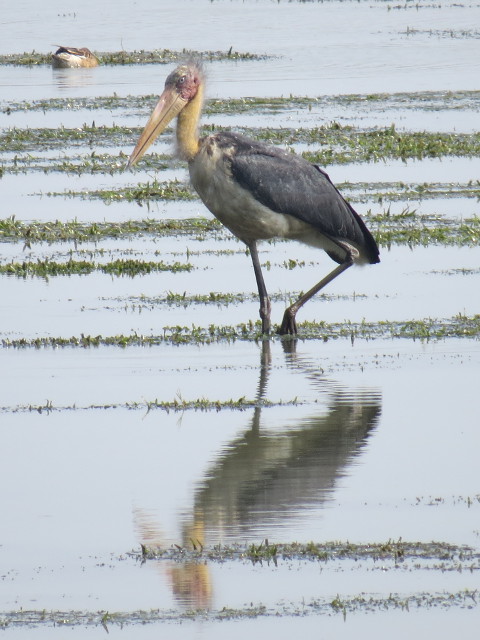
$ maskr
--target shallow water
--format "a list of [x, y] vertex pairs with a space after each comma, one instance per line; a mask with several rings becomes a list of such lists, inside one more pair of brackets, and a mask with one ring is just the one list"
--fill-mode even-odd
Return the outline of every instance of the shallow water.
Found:
[[[99, 335], [161, 334], [164, 327], [185, 326], [235, 325], [257, 319], [258, 305], [250, 260], [238, 242], [217, 242], [214, 247], [234, 249], [235, 253], [224, 255], [194, 255], [203, 245], [194, 241], [163, 239], [153, 243], [136, 243], [143, 259], [161, 259], [168, 263], [177, 261], [193, 264], [193, 271], [184, 273], [165, 272], [133, 277], [115, 277], [100, 273], [87, 276], [51, 277], [46, 280], [3, 277], [2, 288], [4, 295], [2, 335], [10, 339], [48, 336]], [[410, 249], [397, 247], [383, 254], [381, 268], [376, 266], [353, 269], [322, 296], [313, 299], [299, 314], [299, 320], [334, 322], [357, 321], [408, 321], [417, 318], [450, 318], [459, 314], [472, 315], [478, 311], [477, 287], [480, 276], [477, 249], [435, 247]], [[280, 300], [272, 302], [272, 320], [279, 323], [286, 305], [295, 291], [308, 290], [329, 267], [328, 262], [313, 249], [290, 243], [266, 244], [260, 255], [262, 262], [272, 261], [265, 277], [271, 293], [280, 295]], [[252, 294], [249, 299], [237, 305], [196, 304], [188, 310], [181, 304], [166, 304], [165, 297], [171, 291], [206, 296], [213, 292]], [[34, 251], [24, 256], [11, 256], [14, 260], [45, 258], [42, 251]], [[101, 257], [93, 261], [104, 262], [110, 259], [136, 257], [122, 252]], [[305, 265], [291, 270], [285, 269], [283, 263], [293, 257]], [[81, 260], [90, 256], [74, 256]]]
[[[479, 39], [475, 36], [474, 25], [479, 23], [480, 7], [424, 2], [406, 3], [402, 9], [389, 2], [324, 2], [320, 3], [260, 2], [197, 2], [193, 0], [166, 2], [153, 8], [149, 1], [104, 3], [100, 8], [95, 0], [85, 0], [80, 7], [70, 0], [63, 3], [61, 14], [54, 0], [48, 0], [38, 9], [29, 0], [23, 0], [22, 15], [29, 15], [29, 21], [18, 22], [19, 4], [6, 6], [1, 20], [6, 28], [1, 47], [4, 53], [31, 51], [48, 52], [59, 38], [101, 51], [169, 48], [173, 50], [233, 50], [275, 56], [261, 65], [236, 63], [233, 78], [230, 64], [219, 63], [212, 65], [210, 95], [244, 96], [249, 95], [315, 95], [345, 93], [368, 93], [377, 91], [477, 89]], [[164, 71], [147, 66], [135, 68], [134, 75], [128, 67], [98, 69], [79, 74], [78, 87], [68, 84], [72, 74], [57, 74], [48, 69], [4, 70], [2, 82], [8, 87], [13, 99], [31, 99], [62, 94], [95, 95], [112, 93], [106, 78], [122, 93], [151, 93], [156, 81], [159, 90], [163, 83]], [[110, 19], [113, 5], [115, 9], [115, 20]]]
[[[2, 411], [3, 444], [10, 455], [2, 463], [1, 480], [12, 488], [2, 499], [2, 565], [5, 577], [0, 584], [2, 609], [123, 610], [182, 607], [240, 607], [252, 600], [274, 608], [280, 602], [299, 603], [317, 597], [361, 592], [381, 594], [477, 588], [477, 572], [415, 572], [364, 563], [328, 564], [281, 562], [278, 567], [239, 565], [178, 566], [169, 562], [141, 564], [123, 554], [139, 543], [188, 545], [192, 538], [207, 545], [280, 539], [369, 541], [373, 539], [441, 540], [464, 544], [479, 544], [476, 458], [479, 444], [475, 390], [480, 351], [478, 345], [461, 340], [434, 344], [386, 341], [348, 346], [343, 342], [299, 345], [295, 353], [284, 353], [279, 343], [273, 345], [267, 369], [259, 369], [261, 349], [253, 344], [190, 349], [166, 348], [26, 351], [23, 356], [7, 350], [4, 361], [10, 373], [9, 402], [14, 411]], [[146, 411], [145, 400], [208, 396], [220, 400], [234, 396], [256, 397], [260, 389], [266, 399], [287, 401], [295, 397], [302, 405], [241, 411]], [[47, 397], [54, 406], [71, 404], [68, 410], [19, 411], [25, 401], [44, 403]], [[141, 403], [138, 409], [121, 408], [125, 401]], [[84, 408], [99, 403], [113, 408]]]
[[[478, 568], [451, 571], [372, 562], [317, 563], [296, 561], [254, 565], [248, 561], [196, 564], [139, 560], [127, 553], [143, 544], [165, 547], [270, 542], [432, 540], [479, 547], [478, 398], [479, 340], [458, 337], [435, 341], [403, 339], [334, 339], [265, 344], [239, 341], [207, 345], [136, 347], [0, 348], [0, 428], [2, 437], [0, 547], [0, 626], [6, 613], [22, 609], [99, 612], [159, 609], [180, 616], [186, 611], [265, 606], [268, 614], [248, 620], [177, 619], [159, 626], [170, 638], [239, 638], [249, 634], [282, 639], [299, 632], [308, 637], [476, 637], [480, 608], [436, 607], [381, 611], [312, 613], [311, 602], [341, 597], [453, 592], [478, 589]], [[2, 52], [53, 51], [52, 42], [100, 50], [180, 48], [248, 51], [273, 56], [263, 61], [209, 64], [209, 95], [214, 98], [478, 89], [480, 4], [374, 2], [201, 2], [195, 1], [116, 3], [94, 3], [35, 3], [25, 0], [2, 8]], [[86, 256], [98, 262], [129, 256], [193, 263], [193, 272], [118, 278], [99, 274], [45, 279], [0, 276], [2, 340], [91, 335], [162, 335], [164, 327], [248, 324], [259, 317], [253, 273], [242, 245], [225, 233], [217, 237], [139, 238], [80, 245], [1, 243], [1, 262]], [[428, 246], [382, 248], [381, 265], [351, 270], [302, 310], [300, 320], [379, 322], [478, 314], [479, 247]], [[147, 207], [41, 196], [45, 192], [130, 184], [155, 177], [153, 171], [114, 175], [6, 174], [0, 179], [4, 215], [23, 220], [121, 221], [130, 219], [208, 216], [200, 202], [155, 203]], [[50, 68], [0, 67], [1, 104], [42, 98], [159, 93], [170, 66], [104, 67], [83, 72], [54, 72]], [[264, 115], [210, 116], [209, 123], [236, 126], [316, 126], [327, 121], [434, 131], [477, 131], [478, 108], [464, 102], [459, 110], [386, 109], [330, 106]], [[334, 182], [466, 182], [478, 179], [479, 159], [451, 159], [333, 166], [328, 169]], [[272, 321], [278, 322], [293, 292], [305, 290], [331, 267], [327, 257], [308, 247], [282, 242], [263, 245], [260, 258], [271, 263], [265, 275], [270, 291], [285, 297], [272, 303]], [[142, 126], [150, 106], [144, 112], [71, 110], [0, 113], [2, 127], [81, 126], [85, 122]], [[480, 214], [475, 197], [360, 204], [360, 212], [410, 209], [457, 219]], [[226, 305], [167, 305], [163, 298], [170, 292], [208, 295], [211, 291], [247, 294], [246, 302]], [[51, 623], [6, 628], [14, 638], [51, 637]], [[133, 624], [129, 630], [112, 623], [108, 633], [158, 637], [159, 624]], [[105, 633], [98, 620], [92, 627], [81, 623], [67, 632], [82, 638]], [[245, 398], [257, 406], [226, 409], [221, 403]], [[306, 265], [286, 270], [283, 263], [293, 257]], [[203, 400], [218, 401], [218, 409], [200, 409]], [[164, 175], [185, 179], [185, 168]], [[179, 408], [184, 401], [197, 401], [198, 408]], [[128, 154], [133, 141], [126, 140], [121, 149]], [[169, 143], [158, 143], [156, 151], [169, 150]]]

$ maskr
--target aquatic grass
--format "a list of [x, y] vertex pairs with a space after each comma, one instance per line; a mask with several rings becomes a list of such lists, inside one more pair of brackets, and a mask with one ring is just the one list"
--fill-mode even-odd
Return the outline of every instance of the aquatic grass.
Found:
[[474, 198], [480, 201], [480, 180], [470, 180], [466, 183], [453, 182], [443, 183], [445, 182], [416, 183], [394, 182], [386, 183], [376, 182], [364, 183], [360, 182], [356, 183], [344, 182], [337, 185], [350, 202], [368, 202], [374, 200], [381, 204], [385, 202], [409, 202], [413, 201], [418, 202], [429, 199]]
[[[37, 243], [71, 242], [80, 243], [136, 236], [147, 236], [160, 237], [186, 235], [197, 237], [225, 237], [229, 233], [216, 218], [196, 218], [159, 220], [149, 219], [113, 223], [105, 222], [81, 223], [77, 221], [64, 222], [60, 221], [26, 223], [11, 217], [0, 220], [0, 242], [10, 242], [21, 241], [27, 246]], [[379, 245], [389, 247], [395, 245], [422, 246], [438, 245], [451, 246], [477, 246], [480, 242], [480, 217], [473, 217], [455, 220], [433, 215], [427, 216], [411, 212], [407, 208], [405, 212], [395, 215], [389, 213], [373, 214], [370, 210], [364, 217]], [[84, 198], [100, 198], [107, 202], [120, 201], [133, 202], [143, 202], [152, 199], [168, 199], [178, 193], [182, 194], [183, 185], [175, 182], [167, 184], [154, 181], [137, 187], [122, 189], [118, 191], [107, 190], [100, 192], [81, 192]], [[288, 269], [305, 266], [303, 262], [292, 259], [285, 262], [283, 266]]]
[[[362, 190], [362, 184], [343, 183], [336, 186], [344, 192], [347, 199], [352, 202], [367, 202], [375, 199], [380, 204], [385, 201], [416, 202], [429, 199], [475, 198], [480, 200], [480, 182], [470, 182], [466, 184], [452, 183], [425, 183], [419, 184], [391, 183], [381, 183], [366, 185]], [[92, 190], [77, 191], [73, 190], [66, 190], [62, 192], [50, 192], [34, 194], [52, 197], [62, 197], [89, 199], [100, 199], [107, 203], [115, 201], [138, 201], [147, 202], [151, 200], [199, 200], [197, 194], [193, 191], [188, 183], [177, 180], [169, 181], [160, 181], [155, 178], [152, 182], [143, 183], [133, 186], [114, 189]], [[347, 189], [351, 192], [345, 193]]]
[[409, 36], [426, 35], [437, 38], [458, 39], [463, 39], [467, 38], [480, 39], [480, 31], [477, 29], [425, 29], [420, 29], [409, 27], [404, 31], [399, 32], [403, 35]]
[[26, 261], [20, 262], [11, 262], [0, 266], [0, 275], [14, 276], [23, 278], [32, 277], [46, 278], [56, 276], [88, 275], [95, 271], [116, 276], [127, 276], [131, 277], [148, 274], [153, 272], [168, 271], [172, 272], [189, 271], [193, 270], [193, 265], [189, 263], [181, 263], [177, 262], [170, 264], [161, 261], [157, 262], [128, 259], [118, 259], [104, 264], [70, 259], [65, 262], [58, 262], [47, 259], [33, 262]]
[[403, 245], [414, 246], [428, 246], [432, 245], [453, 246], [476, 246], [480, 244], [480, 218], [476, 216], [458, 220], [447, 219], [439, 216], [426, 216], [404, 213], [396, 215], [374, 215], [366, 216], [371, 230], [377, 242], [381, 246]]
[[[111, 346], [122, 347], [137, 346], [152, 347], [164, 344], [183, 345], [201, 345], [225, 342], [271, 340], [287, 341], [294, 338], [273, 335], [268, 338], [262, 334], [260, 320], [233, 326], [211, 324], [205, 327], [195, 325], [185, 326], [180, 325], [163, 327], [158, 335], [146, 335], [137, 333], [109, 336], [95, 335], [85, 335], [66, 337], [47, 336], [32, 338], [1, 338], [1, 347], [19, 349], [27, 348], [70, 347], [85, 348]], [[326, 342], [330, 340], [346, 339], [352, 342], [356, 340], [379, 340], [406, 339], [425, 342], [455, 338], [480, 339], [480, 315], [467, 316], [459, 314], [453, 317], [441, 319], [436, 318], [416, 319], [405, 321], [354, 322], [346, 321], [340, 323], [314, 322], [306, 321], [298, 324], [298, 339]]]
[[[257, 113], [271, 114], [294, 109], [325, 109], [335, 107], [346, 107], [350, 109], [372, 107], [384, 110], [449, 111], [478, 110], [480, 105], [480, 90], [467, 90], [463, 91], [441, 91], [359, 94], [325, 95], [319, 96], [249, 97], [222, 99], [207, 99], [204, 112], [208, 115], [222, 114]], [[110, 96], [52, 98], [18, 102], [8, 101], [0, 101], [0, 111], [8, 115], [17, 111], [39, 111], [46, 112], [52, 110], [105, 110], [124, 109], [130, 113], [139, 111], [147, 113], [158, 98], [158, 94], [132, 95], [120, 96], [115, 93]]]
[[[234, 570], [235, 563], [254, 564], [257, 572], [267, 568], [272, 563], [297, 570], [307, 562], [320, 564], [320, 571], [357, 571], [360, 562], [372, 570], [377, 568], [383, 572], [414, 572], [418, 577], [423, 572], [449, 573], [476, 572], [480, 569], [480, 553], [473, 547], [442, 542], [410, 542], [399, 539], [359, 544], [338, 541], [275, 543], [266, 540], [248, 545], [237, 544], [206, 546], [199, 540], [190, 540], [166, 547], [141, 545], [140, 550], [135, 549], [117, 558], [123, 562], [127, 559], [137, 563], [153, 563], [189, 567], [219, 563]], [[166, 622], [246, 620], [267, 617], [277, 620], [285, 617], [346, 615], [357, 612], [374, 614], [389, 611], [409, 613], [412, 609], [441, 611], [454, 610], [472, 611], [478, 607], [478, 590], [465, 588], [459, 590], [391, 592], [381, 595], [369, 593], [325, 595], [287, 602], [283, 599], [268, 606], [253, 601], [239, 608], [155, 609], [133, 611], [83, 610], [39, 610], [23, 608], [1, 612], [0, 625], [5, 629], [37, 628], [42, 626], [69, 627], [103, 627], [107, 632], [112, 625], [124, 630], [126, 625], [162, 624]], [[473, 498], [477, 503], [480, 499], [478, 495]]]
[[252, 604], [241, 607], [182, 609], [145, 609], [134, 611], [125, 611], [109, 612], [94, 610], [39, 610], [22, 608], [3, 612], [0, 621], [0, 627], [4, 629], [29, 629], [57, 627], [56, 628], [102, 627], [109, 633], [109, 626], [121, 630], [128, 626], [142, 626], [150, 624], [163, 625], [167, 622], [180, 624], [188, 621], [207, 622], [223, 622], [231, 620], [249, 620], [261, 618], [271, 618], [278, 621], [284, 618], [341, 614], [344, 618], [351, 613], [383, 613], [387, 611], [408, 612], [412, 609], [443, 611], [454, 609], [467, 610], [476, 609], [478, 594], [476, 590], [463, 589], [458, 591], [391, 593], [387, 596], [372, 595], [365, 593], [355, 596], [338, 596], [333, 599], [321, 597], [296, 603], [281, 602], [268, 607], [262, 604]]
[[[226, 51], [196, 51], [185, 49], [178, 51], [168, 49], [144, 50], [105, 52], [93, 52], [99, 60], [101, 65], [115, 65], [166, 64], [183, 60], [187, 57], [201, 58], [208, 61], [227, 60], [262, 60], [271, 57], [264, 54], [258, 54], [247, 52], [237, 52], [232, 47]], [[0, 65], [21, 66], [51, 65], [53, 51], [46, 54], [34, 51], [28, 52], [0, 55]]]
[[[462, 157], [477, 157], [480, 153], [480, 132], [466, 133], [418, 132], [398, 131], [394, 124], [389, 127], [364, 130], [351, 126], [343, 126], [334, 122], [322, 126], [310, 128], [276, 128], [236, 127], [237, 130], [251, 137], [278, 145], [290, 146], [299, 143], [306, 143], [310, 145], [321, 145], [318, 150], [303, 151], [302, 154], [308, 161], [324, 165], [357, 162], [375, 162], [391, 159], [401, 159], [405, 161], [413, 159], [436, 158], [449, 156]], [[66, 144], [73, 147], [84, 145], [91, 147], [106, 146], [133, 145], [141, 132], [141, 128], [118, 126], [98, 126], [84, 124], [80, 128], [34, 128], [22, 129], [14, 127], [0, 133], [0, 152], [33, 152], [43, 149], [64, 149]], [[205, 124], [202, 132], [207, 134], [213, 131], [221, 131], [228, 128]]]
[[[4, 162], [0, 169], [2, 175], [15, 175], [39, 172], [44, 174], [59, 173], [81, 176], [98, 174], [113, 175], [126, 172], [128, 156], [122, 150], [117, 154], [99, 153], [94, 150], [85, 154], [69, 153], [68, 157], [64, 155], [57, 157], [41, 155], [24, 151], [17, 153]], [[183, 163], [170, 154], [162, 154], [150, 152], [142, 164], [142, 170], [150, 169], [156, 172], [172, 169], [185, 168]]]
[[[462, 133], [420, 132], [406, 132], [398, 131], [393, 123], [390, 127], [373, 129], [368, 131], [360, 131], [338, 126], [338, 130], [333, 124], [333, 131], [339, 130], [340, 135], [332, 136], [325, 136], [325, 129], [313, 130], [306, 130], [306, 139], [302, 140], [312, 144], [318, 142], [324, 145], [337, 145], [341, 150], [330, 149], [326, 154], [324, 150], [302, 152], [303, 157], [314, 163], [322, 163], [377, 162], [389, 159], [400, 159], [404, 161], [412, 159], [421, 160], [427, 158], [436, 158], [449, 156], [462, 157], [475, 157], [480, 155], [480, 132], [475, 132], [470, 134]], [[285, 139], [285, 144], [291, 144], [297, 141], [295, 135]]]
[[203, 397], [188, 400], [179, 395], [171, 400], [161, 400], [157, 399], [114, 403], [83, 405], [58, 405], [49, 400], [40, 405], [32, 404], [10, 406], [0, 406], [0, 413], [31, 413], [48, 414], [56, 412], [76, 411], [115, 410], [142, 411], [147, 413], [157, 410], [169, 413], [193, 411], [206, 412], [235, 411], [245, 411], [249, 409], [295, 406], [302, 404], [297, 398], [286, 400], [271, 401], [267, 400], [249, 399], [242, 397], [235, 399], [219, 400]]
[[3, 130], [0, 134], [0, 152], [15, 152], [60, 149], [63, 151], [67, 145], [71, 147], [82, 145], [93, 147], [104, 146], [116, 146], [126, 142], [131, 143], [140, 132], [141, 128], [134, 128], [114, 126], [98, 126], [94, 123], [90, 124], [84, 123], [81, 127], [69, 128], [62, 126], [54, 128], [49, 127], [37, 128], [22, 128], [14, 127]]
[[76, 243], [97, 242], [103, 239], [117, 239], [135, 236], [141, 237], [151, 235], [161, 237], [167, 236], [192, 235], [223, 232], [223, 228], [220, 222], [213, 218], [196, 218], [157, 220], [153, 219], [133, 220], [128, 220], [124, 222], [109, 222], [103, 221], [88, 223], [75, 220], [64, 222], [59, 220], [43, 222], [39, 221], [29, 222], [24, 222], [12, 217], [0, 219], [0, 242], [11, 242], [20, 241], [28, 245], [35, 243], [43, 243], [72, 242]]
[[[306, 560], [314, 562], [337, 563], [366, 560], [377, 562], [390, 562], [385, 568], [391, 569], [409, 562], [415, 563], [416, 570], [423, 568], [430, 570], [436, 566], [443, 571], [458, 571], [460, 565], [468, 566], [480, 570], [480, 552], [474, 547], [443, 542], [428, 542], [396, 540], [388, 540], [384, 542], [371, 542], [363, 544], [337, 541], [273, 543], [266, 539], [257, 544], [219, 544], [212, 547], [206, 547], [192, 544], [188, 545], [154, 546], [141, 545], [140, 550], [133, 550], [128, 554], [138, 560], [151, 560], [189, 562], [203, 562], [248, 561], [252, 562], [276, 560], [285, 562]], [[471, 503], [480, 503], [480, 494], [470, 498]]]
[[[131, 308], [132, 310], [147, 309], [153, 309], [163, 305], [187, 308], [192, 305], [214, 305], [218, 307], [227, 307], [230, 305], [238, 305], [247, 302], [258, 302], [258, 293], [253, 292], [249, 293], [240, 293], [210, 292], [207, 294], [187, 294], [187, 292], [179, 293], [168, 291], [164, 296], [134, 296], [126, 298], [117, 298], [113, 301], [123, 304], [123, 308]], [[322, 293], [317, 295], [317, 299], [328, 301], [339, 300], [348, 300], [366, 298], [366, 295], [357, 293], [351, 294], [332, 294]], [[287, 302], [292, 298], [298, 298], [302, 292], [292, 292], [286, 293], [278, 292], [274, 292], [269, 295], [272, 302]], [[104, 298], [103, 301], [108, 301], [108, 298]]]
[[171, 200], [175, 201], [184, 200], [194, 200], [199, 198], [193, 192], [188, 184], [177, 180], [161, 181], [154, 179], [154, 180], [128, 187], [121, 187], [114, 189], [101, 189], [77, 191], [71, 190], [66, 190], [62, 192], [47, 192], [41, 195], [52, 197], [62, 197], [73, 198], [78, 197], [82, 199], [98, 199], [107, 204], [114, 202], [143, 202], [159, 200]]

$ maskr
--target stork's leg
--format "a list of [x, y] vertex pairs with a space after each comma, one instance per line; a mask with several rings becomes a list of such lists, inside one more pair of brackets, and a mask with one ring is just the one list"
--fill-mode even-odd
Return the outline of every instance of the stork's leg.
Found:
[[301, 307], [324, 287], [353, 264], [353, 260], [350, 254], [346, 261], [339, 265], [330, 273], [307, 292], [301, 296], [298, 300], [285, 310], [285, 311], [282, 323], [277, 333], [281, 335], [288, 334], [297, 335], [296, 314]]
[[267, 334], [270, 332], [271, 325], [270, 320], [271, 306], [269, 297], [266, 288], [262, 273], [257, 249], [256, 242], [253, 241], [247, 245], [250, 251], [257, 284], [260, 302], [260, 309], [259, 313], [262, 321], [262, 333]]

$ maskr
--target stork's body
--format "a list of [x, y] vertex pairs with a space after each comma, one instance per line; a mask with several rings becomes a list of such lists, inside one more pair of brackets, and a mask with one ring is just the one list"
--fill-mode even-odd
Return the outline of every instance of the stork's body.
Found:
[[55, 68], [91, 68], [99, 65], [99, 61], [93, 53], [87, 48], [79, 48], [59, 46], [58, 50], [52, 56], [52, 66]]
[[360, 217], [343, 198], [322, 170], [301, 157], [231, 132], [218, 133], [199, 139], [197, 131], [202, 106], [203, 76], [201, 69], [196, 63], [179, 67], [167, 78], [165, 89], [130, 158], [129, 165], [134, 164], [143, 154], [159, 133], [164, 130], [170, 120], [178, 115], [177, 138], [179, 155], [188, 161], [192, 184], [208, 209], [235, 235], [249, 247], [259, 291], [262, 332], [270, 332], [270, 303], [263, 278], [257, 251], [257, 241], [278, 238], [294, 239], [322, 249], [340, 265], [286, 310], [278, 333], [297, 333], [295, 315], [301, 306], [329, 282], [354, 263], [365, 264], [379, 262], [378, 246]]

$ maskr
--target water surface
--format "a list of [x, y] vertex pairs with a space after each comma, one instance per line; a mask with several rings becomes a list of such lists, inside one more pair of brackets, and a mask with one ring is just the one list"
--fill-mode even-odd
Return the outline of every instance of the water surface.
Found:
[[[441, 340], [383, 339], [342, 339], [257, 342], [238, 340], [219, 344], [141, 347], [1, 347], [0, 426], [2, 437], [0, 547], [0, 620], [10, 611], [121, 612], [156, 609], [173, 614], [174, 622], [129, 627], [139, 637], [203, 638], [258, 636], [285, 638], [300, 632], [306, 637], [421, 636], [476, 638], [480, 610], [452, 606], [380, 611], [312, 613], [311, 602], [358, 596], [388, 598], [389, 594], [453, 593], [478, 589], [478, 569], [457, 571], [370, 562], [188, 563], [138, 560], [139, 544], [182, 547], [331, 540], [370, 543], [397, 539], [479, 546], [478, 417], [477, 395], [480, 349], [478, 340], [460, 337]], [[362, 2], [167, 2], [65, 3], [24, 1], [2, 8], [2, 53], [54, 50], [53, 43], [107, 50], [156, 48], [247, 51], [270, 56], [263, 60], [208, 64], [210, 97], [272, 96], [475, 90], [479, 71], [478, 4]], [[248, 324], [259, 317], [253, 273], [242, 245], [225, 233], [215, 237], [141, 238], [78, 245], [1, 242], [1, 262], [91, 257], [100, 263], [121, 257], [191, 261], [191, 273], [164, 273], [133, 278], [104, 275], [39, 278], [0, 277], [2, 340], [79, 336], [160, 335], [169, 327]], [[479, 247], [430, 246], [382, 248], [381, 265], [351, 270], [302, 310], [301, 320], [376, 322], [450, 318], [478, 313]], [[0, 178], [4, 215], [23, 220], [119, 221], [152, 217], [176, 219], [208, 215], [199, 201], [137, 205], [45, 196], [46, 192], [126, 185], [154, 177], [155, 172], [79, 176], [30, 172]], [[65, 73], [45, 67], [0, 67], [1, 105], [38, 99], [159, 93], [171, 66], [137, 65]], [[433, 95], [424, 108], [364, 109], [346, 105], [263, 114], [210, 116], [208, 123], [235, 126], [314, 127], [329, 121], [421, 131], [470, 132], [477, 129], [478, 109], [465, 99], [459, 110], [438, 109]], [[334, 182], [466, 182], [478, 179], [478, 159], [446, 158], [439, 160], [355, 164], [328, 167]], [[261, 247], [268, 287], [274, 295], [273, 320], [278, 322], [292, 295], [313, 285], [331, 266], [326, 256], [306, 246], [277, 242]], [[143, 125], [151, 103], [142, 112], [73, 110], [1, 112], [1, 127], [81, 127], [83, 123]], [[359, 212], [413, 209], [458, 220], [480, 214], [477, 198], [379, 202], [369, 198], [358, 206]], [[178, 624], [185, 611], [250, 607], [265, 606], [269, 615], [220, 623], [201, 615]], [[172, 305], [165, 302], [168, 292], [208, 295], [212, 291], [246, 295], [243, 303]], [[51, 637], [51, 623], [6, 629], [17, 638]], [[105, 633], [97, 617], [94, 627], [81, 622], [67, 633], [83, 638]], [[225, 403], [248, 399], [252, 405], [226, 408]], [[130, 153], [133, 139], [110, 151]], [[108, 624], [109, 635], [125, 635], [118, 625]], [[289, 269], [283, 264], [294, 257], [302, 265]], [[184, 167], [167, 174], [185, 180]], [[168, 134], [157, 150], [171, 149]], [[191, 400], [198, 408], [175, 408]], [[217, 402], [217, 407], [202, 408], [202, 401]]]

